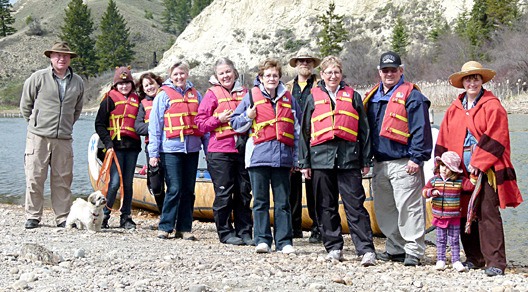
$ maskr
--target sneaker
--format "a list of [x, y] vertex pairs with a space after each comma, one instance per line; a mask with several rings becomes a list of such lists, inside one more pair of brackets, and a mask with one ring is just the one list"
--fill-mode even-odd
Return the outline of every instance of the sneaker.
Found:
[[384, 261], [403, 262], [404, 262], [406, 257], [405, 253], [399, 254], [395, 254], [393, 255], [386, 252], [382, 252], [384, 253], [377, 253], [377, 259]]
[[36, 219], [28, 219], [25, 224], [25, 229], [32, 229], [37, 228], [40, 221]]
[[404, 262], [404, 266], [416, 266], [420, 265], [420, 260], [419, 258], [412, 255], [406, 255], [405, 258]]
[[244, 245], [244, 241], [240, 238], [236, 236], [233, 236], [229, 238], [223, 243], [227, 244], [234, 245]]
[[472, 262], [468, 261], [465, 262], [462, 263], [466, 268], [470, 270], [473, 269], [477, 269], [482, 268], [476, 265]]
[[120, 228], [122, 228], [130, 230], [136, 229], [136, 223], [129, 217], [125, 218], [121, 218], [120, 223]]
[[308, 243], [321, 243], [322, 241], [322, 236], [318, 229], [317, 228], [313, 228], [315, 229], [312, 229], [311, 234], [308, 241], [310, 242]]
[[163, 239], [168, 239], [169, 235], [169, 232], [163, 231], [159, 230], [161, 231], [158, 231], [157, 236], [158, 238]]
[[344, 261], [343, 254], [342, 250], [331, 250], [326, 257], [327, 262], [328, 261], [332, 261], [334, 260], [339, 261]]
[[[439, 260], [436, 262], [435, 269], [435, 270], [442, 271], [446, 269], [446, 265], [445, 261]], [[458, 262], [456, 263], [460, 263], [460, 264], [462, 263]], [[454, 268], [454, 265], [453, 266]]]
[[268, 244], [266, 243], [259, 243], [256, 247], [255, 249], [256, 253], [267, 253], [271, 252], [271, 250]]
[[489, 267], [485, 269], [485, 274], [490, 277], [491, 277], [499, 275], [503, 275], [504, 273], [501, 269], [494, 267]]
[[296, 251], [292, 245], [286, 244], [288, 245], [283, 246], [283, 247], [280, 252], [284, 254], [291, 254], [296, 252]]
[[455, 261], [457, 262], [453, 263], [453, 269], [454, 269], [459, 272], [467, 272], [468, 270], [468, 268], [463, 265], [460, 261]]
[[373, 252], [367, 252], [362, 256], [361, 265], [365, 267], [372, 266], [376, 264], [376, 254]]
[[181, 232], [181, 238], [185, 239], [183, 240], [197, 241], [197, 239], [193, 233], [191, 232]]
[[57, 227], [61, 228], [65, 228], [66, 226], [66, 221], [64, 221], [62, 222], [58, 224], [57, 223]]

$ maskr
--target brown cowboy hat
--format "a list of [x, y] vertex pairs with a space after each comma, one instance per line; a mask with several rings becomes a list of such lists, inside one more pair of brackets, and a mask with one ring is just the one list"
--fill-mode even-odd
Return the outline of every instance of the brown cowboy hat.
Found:
[[66, 54], [70, 54], [71, 58], [74, 58], [78, 56], [78, 55], [69, 48], [68, 43], [61, 41], [57, 42], [55, 42], [50, 50], [46, 50], [43, 54], [49, 58], [50, 58], [51, 53], [55, 52], [60, 53]]
[[314, 60], [314, 68], [317, 67], [321, 63], [321, 59], [316, 57], [315, 56], [315, 55], [306, 48], [302, 48], [297, 52], [296, 56], [292, 57], [289, 62], [289, 65], [294, 68], [296, 67], [296, 64], [297, 60], [302, 59], [310, 59]]
[[464, 88], [462, 80], [464, 77], [477, 74], [482, 76], [482, 82], [483, 84], [491, 80], [495, 76], [496, 72], [493, 70], [485, 68], [478, 62], [474, 61], [470, 61], [465, 63], [462, 67], [460, 72], [453, 73], [449, 77], [449, 81], [452, 86], [459, 88]]

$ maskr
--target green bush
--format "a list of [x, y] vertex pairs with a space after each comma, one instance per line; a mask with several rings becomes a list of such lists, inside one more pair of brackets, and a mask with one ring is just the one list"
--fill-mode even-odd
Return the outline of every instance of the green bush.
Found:
[[17, 107], [19, 104], [23, 86], [23, 82], [18, 82], [20, 83], [12, 83], [6, 87], [0, 89], [0, 104], [1, 106], [12, 107]]

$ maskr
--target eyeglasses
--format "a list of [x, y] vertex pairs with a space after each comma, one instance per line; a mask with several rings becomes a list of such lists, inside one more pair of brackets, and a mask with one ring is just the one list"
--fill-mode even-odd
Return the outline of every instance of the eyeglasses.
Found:
[[332, 76], [332, 75], [336, 76], [340, 76], [342, 73], [338, 71], [323, 71], [323, 75], [324, 74], [327, 76]]
[[398, 72], [398, 68], [382, 68], [384, 69], [380, 69], [383, 74], [393, 73], [397, 73]]
[[302, 63], [308, 63], [306, 64], [314, 63], [314, 60], [312, 59], [297, 59], [297, 62]]
[[275, 74], [267, 74], [262, 76], [266, 79], [279, 79], [279, 75]]

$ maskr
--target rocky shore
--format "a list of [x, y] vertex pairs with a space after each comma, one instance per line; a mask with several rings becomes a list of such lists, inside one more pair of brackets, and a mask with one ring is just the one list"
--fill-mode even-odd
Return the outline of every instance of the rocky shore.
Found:
[[[269, 254], [255, 254], [254, 247], [225, 245], [218, 242], [214, 223], [194, 221], [194, 232], [199, 241], [187, 241], [180, 239], [159, 240], [151, 227], [157, 223], [157, 215], [141, 212], [133, 215], [139, 229], [132, 231], [117, 228], [117, 218], [112, 217], [110, 224], [112, 228], [96, 234], [89, 234], [83, 230], [56, 228], [50, 210], [46, 210], [40, 228], [25, 231], [23, 206], [0, 205], [0, 291], [26, 290], [41, 291], [267, 291], [475, 291], [528, 291], [528, 267], [508, 267], [505, 276], [487, 277], [482, 270], [473, 270], [466, 273], [458, 273], [451, 269], [440, 272], [434, 270], [436, 248], [429, 242], [423, 265], [418, 267], [406, 267], [398, 263], [378, 262], [376, 266], [366, 268], [361, 266], [349, 236], [345, 240], [345, 262], [329, 262], [324, 260], [326, 253], [322, 245], [308, 243], [308, 231], [303, 239], [294, 239], [294, 245], [298, 253], [289, 255], [273, 252]], [[375, 238], [377, 251], [384, 251], [384, 239]]]

